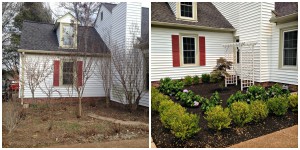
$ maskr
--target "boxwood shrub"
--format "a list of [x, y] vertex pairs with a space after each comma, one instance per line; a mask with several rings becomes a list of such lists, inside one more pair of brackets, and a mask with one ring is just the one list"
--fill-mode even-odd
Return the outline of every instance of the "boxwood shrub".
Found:
[[198, 84], [200, 79], [199, 76], [195, 75], [193, 78], [193, 84]]
[[210, 81], [210, 74], [202, 74], [201, 77], [203, 83], [209, 83]]
[[253, 121], [258, 122], [266, 118], [267, 117], [269, 112], [266, 102], [265, 102], [261, 100], [255, 100], [257, 101], [252, 101], [250, 105], [250, 109], [252, 114]]
[[177, 92], [182, 91], [182, 90], [184, 87], [184, 82], [177, 80], [172, 80], [171, 78], [165, 77], [167, 78], [160, 79], [160, 84], [158, 88], [160, 92], [161, 92], [166, 95], [174, 96]]
[[274, 115], [278, 115], [278, 116], [286, 114], [289, 104], [288, 106], [288, 101], [286, 97], [281, 96], [279, 97], [270, 98], [267, 102], [267, 105], [270, 112], [276, 114]]
[[206, 112], [205, 113], [207, 116], [204, 118], [206, 119], [208, 123], [208, 127], [215, 130], [219, 131], [223, 129], [224, 128], [229, 128], [231, 121], [232, 120], [229, 115], [229, 109], [227, 108], [223, 109], [222, 106], [218, 105], [218, 106], [213, 107]]
[[248, 102], [244, 102], [240, 101], [241, 102], [235, 102], [231, 104], [230, 109], [230, 117], [231, 117], [233, 122], [237, 125], [241, 127], [245, 124], [252, 121], [252, 115], [251, 113], [249, 104], [246, 103]]
[[289, 108], [293, 111], [298, 111], [298, 94], [293, 94], [288, 97], [289, 104]]
[[188, 85], [188, 86], [193, 84], [193, 78], [190, 76], [185, 76], [183, 82], [184, 80], [184, 84], [187, 85]]

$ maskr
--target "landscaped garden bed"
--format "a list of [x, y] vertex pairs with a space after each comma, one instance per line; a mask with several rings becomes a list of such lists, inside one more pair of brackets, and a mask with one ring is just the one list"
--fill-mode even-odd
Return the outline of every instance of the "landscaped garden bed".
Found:
[[[254, 138], [264, 135], [298, 124], [298, 113], [290, 95], [288, 91], [281, 89], [281, 86], [275, 85], [269, 88], [264, 88], [260, 86], [254, 86], [249, 89], [239, 93], [240, 86], [231, 85], [225, 88], [220, 86], [220, 82], [216, 83], [200, 83], [196, 81], [193, 86], [193, 79], [186, 78], [183, 82], [167, 79], [161, 80], [159, 89], [152, 88], [151, 101], [152, 105], [151, 130], [153, 140], [157, 147], [227, 147]], [[212, 123], [219, 121], [217, 124]], [[293, 98], [297, 101], [296, 97]]]

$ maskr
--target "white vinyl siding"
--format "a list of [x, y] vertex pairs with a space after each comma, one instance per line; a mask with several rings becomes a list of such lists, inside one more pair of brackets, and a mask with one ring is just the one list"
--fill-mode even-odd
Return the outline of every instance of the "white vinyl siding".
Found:
[[[98, 17], [97, 15], [97, 19], [95, 23], [95, 28], [98, 33], [106, 44], [108, 45], [109, 41], [111, 37], [110, 37], [112, 25], [111, 22], [112, 24], [111, 18], [112, 20], [112, 15], [109, 11], [108, 9], [103, 6], [101, 6], [99, 12]], [[103, 20], [101, 20], [101, 16], [100, 12], [104, 13], [103, 14]], [[121, 21], [122, 23], [122, 20]]]
[[176, 16], [177, 13], [176, 6], [177, 8], [176, 4], [177, 6], [176, 2], [168, 2], [169, 5], [174, 15]]
[[[228, 43], [232, 43], [234, 39], [232, 33], [226, 33], [203, 31], [196, 31], [188, 30], [172, 29], [152, 27], [151, 30], [151, 73], [151, 81], [159, 81], [161, 78], [170, 77], [173, 79], [179, 79], [183, 78], [188, 75], [192, 76], [197, 75], [199, 76], [204, 73], [210, 73], [216, 65], [216, 60], [221, 57], [224, 57], [224, 48], [221, 44]], [[172, 52], [172, 42], [171, 35], [178, 35], [181, 33], [196, 35], [201, 36], [205, 36], [206, 48], [206, 66], [191, 66], [173, 67]]]

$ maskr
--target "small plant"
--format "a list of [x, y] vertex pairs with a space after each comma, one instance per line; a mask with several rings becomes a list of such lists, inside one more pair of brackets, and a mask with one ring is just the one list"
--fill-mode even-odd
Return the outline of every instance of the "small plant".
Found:
[[196, 95], [190, 90], [186, 92], [184, 89], [184, 92], [179, 92], [175, 95], [176, 99], [183, 103], [186, 106], [191, 107], [195, 106], [195, 102], [200, 102], [201, 98], [200, 96]]
[[208, 74], [202, 74], [201, 78], [203, 83], [209, 83], [210, 81], [210, 75]]
[[167, 78], [169, 77], [162, 79], [160, 81], [160, 86], [158, 87], [159, 91], [163, 93], [164, 94], [169, 95], [171, 96], [176, 94], [177, 92], [182, 91], [182, 90], [184, 87], [184, 83], [182, 81], [176, 80], [171, 80], [171, 78]]
[[264, 119], [268, 116], [269, 111], [267, 105], [264, 101], [260, 100], [255, 100], [257, 101], [252, 101], [250, 105], [250, 109], [252, 114], [253, 121], [258, 122]]
[[284, 96], [286, 96], [286, 97], [290, 95], [290, 94], [289, 90], [286, 90], [282, 89], [282, 87], [278, 84], [277, 83], [275, 84], [270, 88], [268, 89], [267, 94], [269, 98]]
[[199, 76], [195, 75], [193, 78], [193, 84], [198, 84], [200, 79]]
[[227, 101], [227, 105], [229, 106], [233, 103], [239, 101], [247, 101], [247, 95], [242, 93], [240, 92], [242, 91], [240, 91], [236, 92], [236, 93], [231, 95], [228, 99]]
[[226, 70], [229, 69], [230, 71], [232, 64], [232, 62], [231, 61], [227, 61], [225, 58], [221, 57], [222, 58], [217, 59], [217, 64], [214, 69], [211, 73], [211, 74], [210, 78], [211, 82], [216, 82], [214, 83], [221, 82], [219, 85], [223, 90], [224, 84], [224, 83], [220, 81], [223, 81], [227, 75], [228, 77], [229, 75]]
[[188, 86], [193, 84], [193, 78], [190, 76], [185, 76], [184, 80], [183, 80], [185, 85], [187, 85]]
[[264, 87], [260, 86], [252, 85], [254, 86], [250, 86], [248, 89], [247, 93], [247, 97], [251, 100], [255, 100], [259, 99], [260, 100], [264, 100], [266, 101], [268, 97], [267, 98], [267, 94], [266, 91]]
[[159, 109], [160, 104], [161, 102], [169, 99], [169, 97], [164, 95], [160, 93], [159, 92], [156, 88], [152, 87], [151, 90], [151, 109], [154, 111], [158, 111]]
[[288, 97], [289, 104], [289, 108], [293, 111], [298, 111], [298, 95], [297, 94], [293, 94]]
[[219, 131], [223, 129], [224, 128], [229, 128], [231, 121], [231, 119], [229, 115], [229, 109], [227, 108], [223, 109], [222, 106], [218, 105], [218, 106], [213, 107], [204, 114], [208, 115], [204, 118], [208, 121], [208, 127], [215, 130]]
[[202, 110], [206, 112], [207, 111], [212, 107], [216, 106], [217, 105], [221, 104], [221, 100], [218, 92], [216, 92], [209, 98], [211, 99], [203, 98], [201, 102], [202, 103], [201, 108]]
[[286, 114], [286, 113], [288, 109], [288, 102], [287, 98], [280, 96], [282, 97], [277, 97], [271, 98], [267, 101], [267, 105], [270, 112], [276, 114], [274, 115], [278, 115], [278, 116]]
[[235, 124], [241, 127], [245, 124], [252, 121], [252, 115], [250, 109], [249, 104], [248, 104], [245, 102], [235, 102], [231, 104], [230, 109], [230, 116]]
[[[167, 109], [168, 109], [172, 106], [175, 105], [175, 104], [173, 101], [168, 99], [168, 100], [161, 101], [158, 109], [158, 112], [161, 113]], [[180, 105], [178, 104], [176, 104], [176, 105]]]
[[167, 128], [171, 128], [171, 126], [170, 125], [173, 120], [177, 120], [179, 116], [185, 115], [184, 114], [186, 110], [183, 107], [176, 103], [172, 103], [172, 102], [173, 101], [169, 100], [161, 103], [160, 110], [160, 119], [163, 125]]

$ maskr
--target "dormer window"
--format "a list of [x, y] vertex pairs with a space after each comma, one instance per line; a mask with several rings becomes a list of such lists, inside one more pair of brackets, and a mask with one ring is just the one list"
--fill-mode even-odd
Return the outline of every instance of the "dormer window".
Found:
[[101, 12], [101, 22], [103, 19], [103, 12]]
[[193, 22], [197, 21], [197, 2], [178, 2], [177, 5], [177, 14], [176, 16], [177, 20], [191, 21]]
[[73, 27], [69, 25], [65, 25], [64, 27], [63, 25], [63, 45], [68, 46], [73, 46], [74, 44], [74, 34], [75, 36], [74, 32], [74, 28]]

